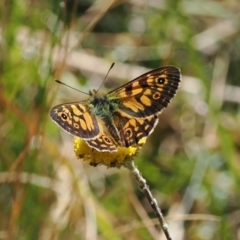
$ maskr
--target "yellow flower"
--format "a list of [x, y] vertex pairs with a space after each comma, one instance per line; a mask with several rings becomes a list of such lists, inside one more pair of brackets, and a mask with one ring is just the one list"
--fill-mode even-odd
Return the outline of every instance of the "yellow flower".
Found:
[[138, 152], [142, 145], [146, 142], [146, 138], [141, 139], [138, 144], [137, 146], [131, 146], [127, 148], [125, 147], [118, 147], [118, 151], [114, 152], [101, 152], [96, 150], [96, 149], [89, 147], [87, 143], [83, 140], [79, 138], [75, 137], [74, 138], [74, 150], [77, 157], [84, 160], [85, 161], [90, 161], [90, 164], [94, 166], [101, 164], [105, 165], [109, 167], [121, 167], [124, 163], [125, 161], [129, 161], [133, 159], [133, 158]]

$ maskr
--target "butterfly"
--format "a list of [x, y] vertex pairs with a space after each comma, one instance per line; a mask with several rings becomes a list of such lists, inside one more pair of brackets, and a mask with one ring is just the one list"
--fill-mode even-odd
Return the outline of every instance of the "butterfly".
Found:
[[66, 103], [55, 106], [50, 111], [50, 115], [53, 121], [69, 133], [84, 140], [90, 147], [102, 152], [117, 152], [118, 146], [125, 147], [138, 145], [139, 141], [145, 137], [147, 137], [152, 133], [158, 122], [158, 116], [168, 105], [170, 101], [174, 96], [179, 86], [181, 79], [180, 69], [174, 66], [164, 66], [148, 72], [142, 75], [120, 87], [105, 94], [101, 94], [94, 90], [90, 92], [90, 98], [84, 101]]

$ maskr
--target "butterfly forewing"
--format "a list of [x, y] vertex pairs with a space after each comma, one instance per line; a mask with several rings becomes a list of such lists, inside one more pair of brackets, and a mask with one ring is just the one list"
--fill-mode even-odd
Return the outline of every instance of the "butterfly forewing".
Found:
[[76, 102], [74, 103], [61, 104], [52, 108], [50, 112], [50, 115], [54, 122], [55, 122], [61, 127], [65, 130], [73, 135], [81, 138], [85, 140], [95, 139], [99, 134], [100, 133], [100, 129], [99, 124], [95, 115], [92, 115], [88, 109], [87, 102]]
[[152, 115], [153, 114], [158, 114], [165, 108], [166, 108], [170, 101], [174, 96], [179, 86], [181, 79], [180, 70], [173, 66], [164, 66], [144, 74], [128, 83], [119, 88], [114, 91], [109, 92], [109, 96], [113, 98], [119, 98], [121, 103], [118, 110], [123, 112], [133, 117], [140, 118], [144, 118]]

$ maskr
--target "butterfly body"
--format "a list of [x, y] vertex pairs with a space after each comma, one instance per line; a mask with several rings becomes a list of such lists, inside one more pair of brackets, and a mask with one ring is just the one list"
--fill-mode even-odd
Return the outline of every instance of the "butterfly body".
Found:
[[112, 100], [108, 95], [100, 96], [96, 93], [97, 94], [92, 95], [90, 100], [89, 103], [89, 108], [91, 113], [95, 115], [99, 116], [105, 119], [108, 119], [116, 110], [119, 106], [121, 101], [119, 100]]
[[51, 109], [50, 114], [53, 120], [65, 130], [73, 135], [81, 138], [87, 142], [89, 146], [101, 151], [107, 151], [111, 152], [116, 151], [118, 146], [127, 147], [137, 145], [141, 139], [150, 135], [158, 122], [158, 116], [161, 112], [168, 104], [175, 94], [180, 82], [180, 70], [173, 66], [164, 66], [142, 75], [119, 88], [112, 91], [104, 95], [100, 95], [97, 91], [90, 92], [90, 98], [86, 101], [62, 104], [56, 106]]

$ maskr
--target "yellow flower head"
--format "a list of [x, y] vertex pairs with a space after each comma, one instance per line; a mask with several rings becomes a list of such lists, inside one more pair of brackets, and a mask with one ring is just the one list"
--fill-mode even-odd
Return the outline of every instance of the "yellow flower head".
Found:
[[96, 149], [89, 147], [87, 143], [83, 140], [79, 138], [75, 137], [74, 138], [74, 150], [77, 157], [84, 160], [85, 161], [90, 161], [90, 165], [96, 166], [100, 164], [103, 164], [109, 167], [121, 167], [125, 161], [129, 161], [133, 159], [133, 158], [138, 152], [142, 145], [146, 142], [146, 138], [141, 139], [138, 144], [137, 146], [131, 146], [127, 148], [125, 147], [118, 147], [118, 151], [114, 152], [101, 152], [96, 150]]

